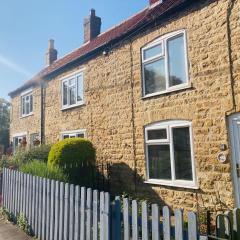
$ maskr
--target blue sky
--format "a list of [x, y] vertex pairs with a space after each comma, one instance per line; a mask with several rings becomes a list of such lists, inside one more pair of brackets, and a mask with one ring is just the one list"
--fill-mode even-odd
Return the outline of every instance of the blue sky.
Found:
[[7, 98], [7, 93], [18, 87], [34, 75], [45, 66], [45, 54], [48, 43], [48, 39], [53, 38], [60, 57], [77, 48], [83, 43], [83, 18], [88, 15], [91, 8], [96, 9], [96, 14], [102, 18], [102, 32], [117, 24], [134, 14], [148, 5], [148, 0], [138, 0], [133, 1], [125, 0], [118, 1], [108, 0], [23, 0], [1, 0], [0, 15], [0, 97]]

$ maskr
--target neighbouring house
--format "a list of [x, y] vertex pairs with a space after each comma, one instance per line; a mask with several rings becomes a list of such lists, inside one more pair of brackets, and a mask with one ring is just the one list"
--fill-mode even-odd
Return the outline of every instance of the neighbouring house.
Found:
[[9, 94], [12, 99], [11, 139], [16, 147], [25, 138], [30, 147], [36, 139], [43, 143], [53, 143], [63, 138], [85, 137], [91, 140], [96, 148], [98, 162], [112, 162], [112, 183], [118, 191], [134, 192], [142, 196], [151, 198], [174, 208], [179, 207], [196, 210], [208, 208], [215, 211], [240, 206], [240, 123], [240, 19], [240, 1], [232, 0], [164, 0], [150, 0], [145, 9], [123, 22], [105, 32], [100, 33], [101, 21], [93, 9], [84, 21], [84, 45], [58, 60], [54, 42], [50, 40], [47, 55], [47, 66], [33, 78]]

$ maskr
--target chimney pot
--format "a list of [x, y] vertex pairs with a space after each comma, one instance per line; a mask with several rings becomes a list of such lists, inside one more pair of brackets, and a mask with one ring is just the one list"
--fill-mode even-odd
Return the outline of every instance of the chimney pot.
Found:
[[94, 9], [91, 9], [90, 11], [90, 15], [84, 19], [84, 43], [85, 43], [92, 40], [98, 36], [100, 34], [101, 30], [101, 18], [96, 16], [96, 13]]
[[54, 40], [52, 39], [50, 39], [48, 45], [48, 49], [46, 55], [46, 63], [47, 65], [51, 65], [53, 62], [57, 60], [57, 56], [58, 52], [57, 51], [54, 47]]

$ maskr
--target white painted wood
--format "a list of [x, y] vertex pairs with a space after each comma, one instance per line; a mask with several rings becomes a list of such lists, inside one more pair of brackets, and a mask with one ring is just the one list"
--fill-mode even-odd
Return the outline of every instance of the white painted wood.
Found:
[[54, 201], [54, 207], [53, 205], [54, 209], [54, 234], [53, 238], [54, 240], [58, 240], [59, 232], [59, 214], [60, 216], [59, 212], [60, 208], [59, 209], [60, 203], [60, 197], [59, 199], [60, 192], [59, 194], [60, 189], [60, 185], [59, 181], [56, 181], [55, 184], [55, 189], [53, 197]]
[[160, 236], [159, 227], [160, 217], [159, 212], [159, 208], [157, 204], [152, 204], [152, 240], [159, 240]]
[[110, 240], [110, 195], [109, 193], [105, 193], [104, 196], [104, 239], [106, 240]]
[[54, 239], [54, 233], [55, 221], [57, 221], [57, 219], [55, 219], [55, 205], [57, 204], [55, 200], [55, 190], [56, 192], [55, 185], [56, 181], [52, 180], [51, 179], [50, 196], [50, 228], [49, 239], [52, 240]]
[[64, 197], [65, 195], [64, 204], [64, 230], [63, 228], [64, 233], [63, 234], [64, 238], [62, 239], [67, 240], [69, 239], [69, 185], [67, 182], [65, 185], [65, 192]]
[[75, 214], [74, 215], [74, 240], [79, 240], [80, 236], [80, 188], [79, 186], [75, 186], [75, 195], [74, 210]]
[[60, 187], [59, 204], [59, 235], [58, 233], [59, 240], [63, 240], [63, 236], [64, 222], [64, 200], [65, 202], [64, 198], [65, 194], [64, 192], [65, 188], [64, 188], [65, 186], [63, 182], [60, 183]]
[[85, 187], [81, 187], [81, 213], [80, 222], [81, 220], [80, 227], [81, 225], [80, 230], [80, 240], [85, 240], [86, 232], [86, 224], [85, 220], [86, 221], [85, 217], [86, 203], [86, 189]]
[[98, 226], [99, 210], [99, 201], [98, 192], [99, 191], [95, 190], [93, 192], [93, 240], [98, 240]]
[[133, 200], [132, 203], [132, 240], [138, 240], [138, 234], [139, 236], [138, 227], [138, 205], [136, 200]]
[[46, 203], [46, 240], [50, 240], [50, 205], [51, 189], [51, 180], [49, 179], [47, 179], [47, 188]]
[[93, 189], [89, 188], [87, 190], [87, 197], [86, 214], [86, 240], [92, 240], [92, 190]]
[[42, 222], [41, 226], [42, 228], [41, 239], [39, 240], [46, 240], [46, 209], [47, 209], [46, 205], [47, 201], [46, 203], [47, 191], [47, 179], [43, 178], [42, 187], [43, 191], [42, 189], [42, 213], [41, 211], [42, 217]]
[[198, 235], [197, 220], [197, 215], [193, 212], [189, 212], [188, 215], [188, 238], [192, 240], [198, 240]]
[[163, 234], [164, 240], [171, 240], [171, 217], [170, 210], [168, 206], [164, 206], [163, 209]]
[[123, 221], [124, 227], [124, 240], [129, 240], [130, 238], [130, 230], [129, 215], [129, 202], [127, 198], [124, 198], [123, 201], [123, 219], [124, 223]]
[[39, 192], [38, 195], [38, 206], [39, 204], [38, 213], [38, 235], [37, 235], [40, 240], [42, 239], [42, 221], [43, 211], [42, 213], [43, 207], [43, 178], [39, 177], [38, 192]]
[[142, 203], [142, 240], [149, 240], [148, 221], [148, 206], [146, 201], [145, 201], [143, 202]]
[[100, 192], [100, 240], [105, 240], [104, 237], [104, 214], [105, 208], [104, 210], [105, 199], [104, 192]]
[[71, 184], [70, 187], [69, 204], [70, 204], [69, 211], [69, 240], [73, 240], [74, 238], [74, 197], [75, 199], [74, 192], [74, 185]]
[[175, 215], [175, 239], [178, 240], [183, 240], [183, 214], [182, 210], [178, 210], [180, 209], [174, 211]]

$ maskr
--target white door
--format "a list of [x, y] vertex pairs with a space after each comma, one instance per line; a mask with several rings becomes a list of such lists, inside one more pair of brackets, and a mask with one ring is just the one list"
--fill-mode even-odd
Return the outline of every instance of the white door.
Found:
[[231, 144], [232, 162], [232, 174], [234, 183], [235, 197], [237, 207], [240, 207], [240, 113], [236, 114], [235, 114], [229, 117], [229, 124], [230, 136]]

